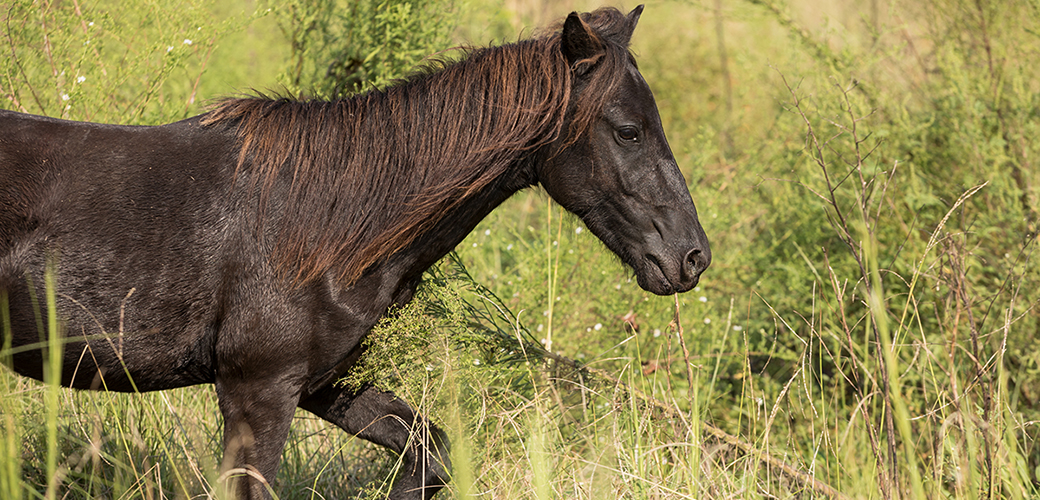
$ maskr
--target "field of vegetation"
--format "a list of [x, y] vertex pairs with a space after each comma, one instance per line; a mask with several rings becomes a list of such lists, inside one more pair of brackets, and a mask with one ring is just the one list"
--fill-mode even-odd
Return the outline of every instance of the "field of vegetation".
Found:
[[[1036, 255], [1040, 185], [1035, 138], [1040, 132], [1040, 4], [1035, 0], [739, 0], [649, 2], [632, 41], [641, 71], [654, 91], [671, 146], [692, 191], [715, 258], [696, 290], [670, 298], [650, 295], [583, 225], [537, 189], [520, 193], [491, 215], [455, 252], [431, 271], [416, 301], [374, 332], [364, 362], [347, 383], [376, 378], [444, 427], [453, 441], [453, 484], [437, 498], [631, 499], [711, 498], [1020, 499], [1040, 496], [1040, 256]], [[0, 8], [0, 107], [63, 118], [130, 124], [159, 124], [200, 113], [214, 97], [257, 91], [336, 97], [391, 82], [430, 56], [453, 58], [452, 46], [507, 43], [595, 3], [573, 0], [290, 0], [274, 3], [161, 0], [23, 0]], [[0, 371], [0, 499], [226, 498], [219, 480], [221, 422], [211, 386], [137, 395], [86, 394], [24, 379], [3, 367]], [[301, 412], [297, 415], [274, 489], [280, 499], [382, 498], [398, 466], [397, 458]]]

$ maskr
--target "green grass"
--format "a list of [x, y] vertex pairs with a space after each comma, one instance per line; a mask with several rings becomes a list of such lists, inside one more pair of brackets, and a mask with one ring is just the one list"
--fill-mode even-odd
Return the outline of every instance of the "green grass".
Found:
[[[692, 190], [716, 259], [698, 289], [675, 298], [653, 296], [637, 288], [632, 275], [576, 220], [535, 190], [519, 194], [490, 216], [458, 249], [458, 261], [442, 263], [411, 307], [379, 331], [368, 373], [397, 373], [379, 380], [443, 425], [453, 440], [454, 483], [442, 498], [811, 498], [833, 490], [848, 498], [1035, 498], [1038, 492], [1040, 397], [1036, 244], [1038, 191], [1034, 140], [1040, 127], [1040, 79], [1035, 66], [1040, 12], [1032, 2], [843, 2], [750, 0], [722, 5], [726, 65], [719, 56], [716, 2], [661, 2], [648, 5], [633, 40], [642, 72], [654, 90], [671, 146]], [[148, 1], [130, 14], [82, 1], [85, 19], [104, 19], [104, 61], [95, 67], [75, 29], [46, 56], [30, 23], [16, 49], [27, 58], [24, 72], [5, 65], [0, 91], [34, 112], [119, 122], [156, 123], [195, 113], [201, 101], [238, 90], [276, 86], [289, 52], [279, 34], [277, 12], [250, 21], [255, 4], [236, 9]], [[212, 389], [204, 387], [132, 396], [74, 392], [23, 379], [0, 369], [0, 495], [4, 498], [219, 498], [220, 422]], [[395, 468], [396, 458], [299, 413], [274, 488], [282, 498], [377, 497]], [[477, 44], [517, 38], [519, 30], [595, 5], [579, 2], [512, 2], [506, 6], [459, 2], [457, 37]], [[31, 14], [56, 26], [81, 18], [63, 5]], [[81, 87], [55, 75], [49, 62], [77, 70], [87, 78]], [[182, 41], [192, 29], [210, 34], [165, 56], [169, 40]], [[63, 112], [61, 94], [68, 93], [73, 106]]]

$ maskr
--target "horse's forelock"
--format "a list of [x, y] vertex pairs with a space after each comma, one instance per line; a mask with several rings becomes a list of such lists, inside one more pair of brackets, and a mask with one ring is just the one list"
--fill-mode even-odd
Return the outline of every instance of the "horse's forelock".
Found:
[[226, 123], [234, 126], [242, 145], [236, 174], [248, 174], [252, 188], [258, 187], [265, 201], [281, 176], [291, 179], [290, 198], [286, 200], [272, 254], [282, 276], [301, 285], [334, 269], [342, 285], [354, 283], [366, 269], [402, 249], [454, 208], [502, 176], [519, 158], [559, 138], [569, 117], [567, 144], [579, 140], [620, 83], [631, 54], [616, 39], [626, 29], [624, 16], [614, 9], [602, 9], [582, 17], [602, 43], [605, 51], [585, 77], [581, 93], [572, 93], [572, 73], [560, 48], [560, 31], [508, 45], [472, 50], [456, 63], [436, 63], [433, 68], [391, 88], [333, 101], [260, 97], [229, 99], [215, 105], [203, 121], [207, 125]]

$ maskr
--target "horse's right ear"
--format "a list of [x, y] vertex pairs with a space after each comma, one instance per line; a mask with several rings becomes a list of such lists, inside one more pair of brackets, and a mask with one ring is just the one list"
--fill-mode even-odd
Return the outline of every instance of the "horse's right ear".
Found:
[[601, 42], [596, 35], [592, 33], [587, 25], [576, 12], [572, 12], [567, 18], [564, 23], [562, 35], [562, 51], [567, 60], [570, 67], [579, 75], [584, 74], [605, 53]]

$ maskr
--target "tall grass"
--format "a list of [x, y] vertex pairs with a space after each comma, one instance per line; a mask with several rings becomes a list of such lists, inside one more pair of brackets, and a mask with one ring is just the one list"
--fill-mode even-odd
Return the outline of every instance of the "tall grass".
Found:
[[[937, 2], [888, 6], [867, 17], [867, 5], [827, 4], [831, 19], [815, 16], [816, 3], [746, 2], [721, 11], [733, 58], [728, 76], [719, 65], [711, 30], [691, 31], [714, 24], [715, 9], [672, 7], [658, 18], [650, 6], [642, 21], [669, 27], [635, 36], [643, 73], [655, 89], [674, 149], [687, 171], [717, 258], [698, 294], [706, 302], [682, 304], [695, 355], [711, 353], [712, 340], [729, 342], [711, 372], [706, 419], [753, 443], [754, 453], [779, 457], [853, 497], [1030, 497], [1036, 484], [1031, 370], [1036, 337], [1035, 286], [1035, 169], [1028, 169], [1037, 90], [1029, 54], [1036, 50], [1036, 7], [1026, 3]], [[571, 358], [593, 356], [612, 373], [632, 369], [635, 359], [652, 367], [661, 359], [632, 339], [625, 357], [605, 354], [614, 342], [630, 336], [629, 321], [656, 322], [632, 338], [648, 342], [669, 316], [666, 301], [614, 289], [628, 277], [594, 242], [566, 246], [583, 280], [556, 285], [569, 291], [559, 300], [540, 292], [538, 270], [551, 264], [534, 253], [509, 255], [519, 240], [554, 240], [540, 225], [539, 202], [522, 197], [484, 227], [507, 240], [477, 233], [459, 250], [465, 263], [515, 309], [539, 311], [554, 303], [553, 347]], [[732, 482], [753, 488], [704, 492], [709, 496], [777, 492], [788, 481], [768, 465], [752, 464]], [[718, 321], [730, 303], [737, 304], [736, 332], [700, 326], [701, 319]], [[674, 370], [666, 395], [686, 394], [683, 370]], [[609, 318], [613, 335], [591, 334], [588, 327]], [[727, 105], [725, 77], [736, 79], [732, 111]], [[733, 125], [732, 147], [722, 133]]]

